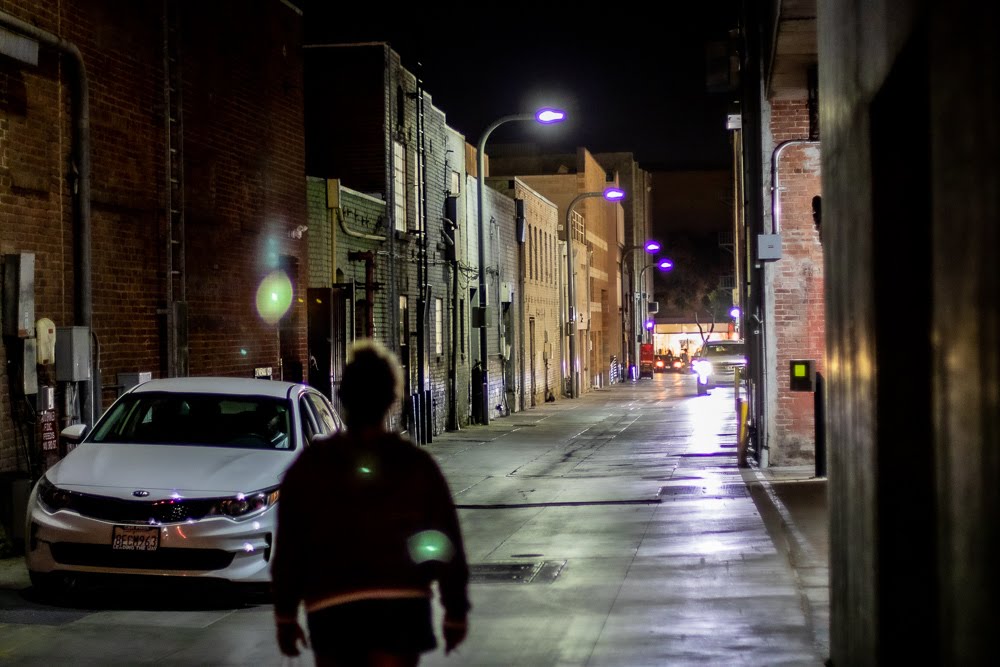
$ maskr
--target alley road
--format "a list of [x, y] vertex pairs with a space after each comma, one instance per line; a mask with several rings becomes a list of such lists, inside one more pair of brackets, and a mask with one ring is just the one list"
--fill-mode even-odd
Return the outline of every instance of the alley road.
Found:
[[[465, 644], [447, 658], [440, 649], [424, 658], [423, 665], [650, 667], [668, 665], [822, 665], [824, 654], [822, 635], [813, 625], [802, 587], [779, 540], [773, 539], [736, 464], [736, 422], [731, 388], [697, 398], [692, 376], [660, 373], [651, 380], [614, 385], [573, 400], [563, 400], [434, 438], [427, 448], [437, 458], [454, 491], [472, 568], [470, 634]], [[266, 603], [232, 603], [205, 595], [179, 603], [162, 597], [99, 605], [51, 605], [32, 601], [30, 591], [0, 585], [0, 663], [31, 665], [159, 664], [164, 665], [282, 665], [273, 640], [271, 609]]]

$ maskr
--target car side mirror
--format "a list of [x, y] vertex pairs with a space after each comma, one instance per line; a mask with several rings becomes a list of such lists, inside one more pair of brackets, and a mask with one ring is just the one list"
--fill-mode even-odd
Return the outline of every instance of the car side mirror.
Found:
[[75, 424], [65, 427], [60, 433], [61, 437], [70, 442], [77, 443], [84, 437], [87, 429], [87, 424]]

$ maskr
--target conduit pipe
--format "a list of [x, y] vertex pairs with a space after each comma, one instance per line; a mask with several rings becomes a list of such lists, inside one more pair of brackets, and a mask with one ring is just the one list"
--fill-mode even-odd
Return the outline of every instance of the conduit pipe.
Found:
[[[75, 77], [73, 81], [74, 105], [73, 109], [75, 130], [72, 143], [73, 160], [77, 171], [76, 196], [77, 228], [74, 240], [75, 269], [74, 274], [74, 315], [77, 325], [85, 327], [93, 335], [92, 327], [93, 315], [92, 290], [90, 149], [89, 134], [89, 90], [85, 66], [81, 52], [77, 46], [55, 35], [4, 12], [0, 12], [0, 24], [57, 50], [70, 57], [75, 65]], [[93, 426], [95, 415], [100, 409], [100, 391], [101, 383], [99, 369], [92, 356], [89, 387], [83, 392], [82, 421], [89, 427]]]
[[780, 190], [778, 180], [778, 174], [777, 165], [782, 152], [787, 148], [791, 146], [802, 145], [820, 145], [819, 141], [801, 139], [785, 140], [777, 146], [772, 153], [771, 164], [772, 213], [772, 234], [780, 234]]

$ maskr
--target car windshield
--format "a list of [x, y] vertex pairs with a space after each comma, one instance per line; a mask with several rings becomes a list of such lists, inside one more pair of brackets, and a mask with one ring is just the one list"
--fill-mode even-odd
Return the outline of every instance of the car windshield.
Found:
[[706, 344], [701, 356], [707, 357], [720, 356], [731, 356], [735, 355], [744, 356], [744, 343], [709, 343]]
[[98, 424], [88, 441], [102, 443], [171, 444], [231, 447], [258, 449], [290, 449], [293, 445], [289, 435], [290, 424], [288, 403], [284, 400], [267, 397], [164, 392], [141, 392], [128, 395], [118, 402]]

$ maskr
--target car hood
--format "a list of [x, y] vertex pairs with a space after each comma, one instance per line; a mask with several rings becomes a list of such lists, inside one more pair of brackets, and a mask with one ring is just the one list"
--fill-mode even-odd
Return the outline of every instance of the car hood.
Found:
[[208, 497], [234, 495], [276, 486], [287, 468], [295, 459], [297, 451], [268, 451], [190, 446], [83, 443], [45, 473], [50, 482], [61, 488], [83, 493], [133, 499], [133, 491], [141, 490], [150, 492], [144, 499], [153, 500], [171, 497]]

